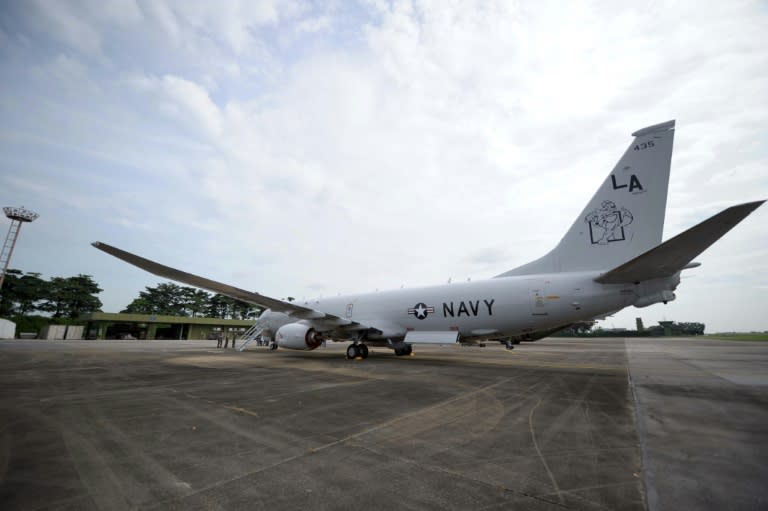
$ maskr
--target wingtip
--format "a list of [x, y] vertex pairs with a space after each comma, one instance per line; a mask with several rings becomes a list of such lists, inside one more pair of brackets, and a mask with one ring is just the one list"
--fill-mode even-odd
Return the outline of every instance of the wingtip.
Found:
[[748, 209], [751, 211], [755, 210], [766, 202], [766, 198], [762, 200], [758, 200], [756, 201], [746, 202], [732, 207], [739, 208], [743, 208]]
[[745, 217], [750, 214], [765, 203], [767, 200], [757, 200], [748, 202], [738, 203], [721, 210], [719, 214], [724, 214], [727, 212], [732, 214], [738, 212]]

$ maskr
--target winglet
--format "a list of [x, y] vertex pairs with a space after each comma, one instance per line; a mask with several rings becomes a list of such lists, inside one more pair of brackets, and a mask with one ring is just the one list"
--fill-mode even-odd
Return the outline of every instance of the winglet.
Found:
[[686, 268], [692, 260], [713, 244], [756, 209], [766, 201], [762, 200], [742, 204], [730, 207], [663, 243], [652, 249], [596, 278], [595, 281], [605, 284], [628, 283], [636, 283], [657, 278], [668, 277]]

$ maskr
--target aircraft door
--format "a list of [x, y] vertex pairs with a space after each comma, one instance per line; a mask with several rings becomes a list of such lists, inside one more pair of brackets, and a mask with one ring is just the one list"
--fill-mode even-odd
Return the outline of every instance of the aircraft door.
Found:
[[529, 301], [531, 320], [531, 324], [535, 326], [542, 323], [545, 323], [550, 313], [548, 299], [549, 281], [539, 280], [529, 280]]

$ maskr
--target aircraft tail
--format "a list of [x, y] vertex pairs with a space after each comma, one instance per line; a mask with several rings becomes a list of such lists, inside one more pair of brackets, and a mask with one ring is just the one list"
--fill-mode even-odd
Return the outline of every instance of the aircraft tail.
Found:
[[632, 134], [634, 139], [614, 168], [556, 247], [544, 256], [532, 262], [498, 275], [502, 277], [533, 274], [612, 269], [649, 250], [661, 243], [665, 215], [675, 123], [673, 120], [641, 129]]

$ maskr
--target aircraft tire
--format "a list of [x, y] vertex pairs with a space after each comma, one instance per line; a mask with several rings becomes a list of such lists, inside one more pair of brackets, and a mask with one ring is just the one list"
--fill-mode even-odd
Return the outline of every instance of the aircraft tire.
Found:
[[276, 351], [278, 347], [277, 343], [273, 342], [269, 344], [269, 350], [274, 351], [275, 349]]
[[359, 354], [362, 359], [367, 359], [369, 352], [367, 345], [363, 344], [359, 344], [361, 345], [358, 345]]
[[346, 357], [349, 361], [350, 360], [357, 358], [357, 356], [361, 355], [361, 352], [358, 346], [354, 344], [350, 344], [347, 349], [346, 352]]

